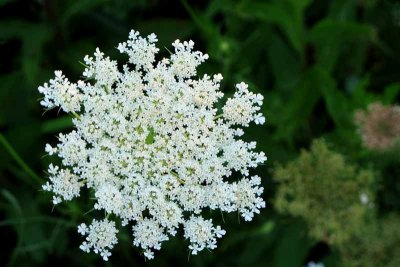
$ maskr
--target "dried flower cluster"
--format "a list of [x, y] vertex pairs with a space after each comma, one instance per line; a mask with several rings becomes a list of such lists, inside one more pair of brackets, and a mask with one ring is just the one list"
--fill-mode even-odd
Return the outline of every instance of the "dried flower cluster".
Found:
[[[48, 109], [57, 107], [76, 116], [73, 120], [75, 129], [69, 133], [59, 135], [59, 143], [55, 146], [45, 145], [49, 155], [57, 155], [61, 160], [62, 166], [49, 166], [49, 180], [42, 188], [54, 193], [53, 204], [79, 197], [82, 188], [89, 188], [95, 201], [94, 208], [106, 212], [106, 219], [94, 221], [88, 226], [81, 224], [78, 229], [79, 233], [87, 237], [80, 249], [101, 254], [106, 261], [111, 254], [110, 250], [117, 242], [116, 222], [132, 226], [133, 244], [143, 250], [146, 257], [150, 259], [154, 257], [154, 250], [160, 250], [162, 242], [167, 240], [182, 226], [185, 238], [189, 240], [191, 253], [195, 254], [205, 248], [215, 249], [217, 240], [226, 233], [220, 226], [214, 226], [211, 219], [204, 219], [201, 213], [204, 209], [219, 210], [226, 212], [238, 211], [247, 222], [266, 205], [261, 196], [263, 190], [259, 176], [251, 176], [249, 170], [264, 162], [266, 158], [264, 152], [255, 152], [256, 142], [242, 142], [243, 129], [251, 123], [263, 124], [265, 119], [260, 112], [263, 96], [249, 91], [247, 85], [243, 82], [236, 85], [236, 93], [227, 100], [219, 115], [215, 105], [223, 95], [219, 90], [222, 74], [197, 78], [196, 68], [209, 56], [193, 49], [194, 42], [181, 42], [177, 40], [173, 43], [174, 53], [169, 57], [156, 62], [156, 55], [159, 50], [155, 45], [157, 38], [153, 33], [144, 39], [135, 31], [131, 31], [127, 42], [119, 43], [118, 50], [129, 57], [128, 63], [120, 67], [112, 60], [97, 49], [93, 57], [87, 56], [83, 59], [87, 67], [82, 75], [87, 79], [73, 84], [59, 71], [55, 71], [55, 77], [38, 89], [44, 96], [41, 104]], [[236, 182], [229, 179], [233, 172], [241, 173], [242, 178]]]
[[284, 166], [278, 166], [275, 171], [274, 178], [279, 184], [275, 201], [275, 205], [278, 211], [296, 216], [302, 217], [308, 225], [310, 236], [318, 240], [322, 240], [330, 244], [338, 245], [348, 240], [354, 232], [363, 222], [364, 216], [373, 203], [373, 196], [371, 189], [373, 181], [373, 172], [366, 170], [357, 170], [355, 166], [346, 163], [342, 155], [331, 150], [323, 140], [317, 140], [312, 143], [310, 151], [302, 151], [300, 157]]
[[359, 132], [362, 138], [364, 146], [372, 150], [383, 151], [393, 148], [400, 139], [400, 106], [384, 106], [380, 103], [371, 103], [366, 111], [357, 111], [355, 117], [355, 121], [359, 128]]

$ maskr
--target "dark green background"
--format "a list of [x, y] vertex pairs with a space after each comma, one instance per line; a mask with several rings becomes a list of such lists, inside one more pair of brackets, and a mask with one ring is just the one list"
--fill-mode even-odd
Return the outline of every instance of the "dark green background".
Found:
[[[29, 171], [29, 167], [44, 180], [49, 159], [43, 156], [45, 143], [55, 143], [57, 132], [70, 130], [72, 126], [70, 116], [52, 111], [45, 114], [39, 104], [37, 87], [53, 77], [53, 71], [60, 69], [73, 81], [78, 80], [83, 70], [81, 62], [85, 54], [92, 54], [97, 46], [114, 59], [125, 60], [115, 48], [118, 43], [126, 40], [130, 29], [135, 29], [146, 35], [153, 32], [159, 36], [160, 55], [168, 55], [167, 49], [175, 39], [194, 40], [198, 49], [209, 54], [210, 58], [199, 70], [199, 74], [221, 72], [224, 77], [222, 89], [228, 95], [232, 94], [235, 83], [242, 81], [249, 83], [251, 89], [266, 96], [263, 111], [267, 119], [267, 125], [247, 128], [246, 139], [258, 141], [258, 148], [268, 155], [268, 163], [254, 171], [262, 177], [265, 188], [264, 197], [269, 205], [250, 223], [239, 222], [236, 214], [225, 215], [225, 224], [219, 214], [212, 214], [227, 232], [226, 236], [218, 242], [218, 250], [188, 257], [187, 243], [181, 235], [164, 244], [154, 260], [145, 262], [139, 250], [133, 247], [128, 228], [120, 234], [120, 240], [106, 266], [248, 266], [299, 267], [311, 260], [324, 261], [326, 266], [339, 266], [337, 251], [326, 244], [308, 238], [306, 226], [301, 220], [277, 214], [272, 204], [276, 186], [271, 179], [275, 162], [284, 163], [297, 157], [300, 148], [307, 148], [314, 138], [323, 137], [348, 158], [361, 166], [377, 165], [377, 172], [384, 172], [383, 164], [375, 164], [378, 157], [363, 149], [353, 123], [354, 111], [378, 100], [386, 104], [397, 103], [399, 94], [400, 47], [400, 4], [395, 1], [353, 0], [263, 0], [183, 1], [140, 0], [136, 1], [86, 0], [80, 1], [62, 0], [22, 1], [0, 0], [0, 238], [2, 245], [0, 252], [0, 266], [103, 266], [102, 260], [94, 254], [87, 254], [79, 250], [80, 238], [75, 230], [78, 222], [91, 220], [92, 214], [84, 215], [90, 208], [84, 199], [75, 200], [52, 209], [51, 196], [41, 191], [41, 182]], [[400, 203], [399, 169], [392, 168], [380, 187], [379, 209], [381, 213], [399, 211]], [[17, 154], [12, 155], [10, 144]]]

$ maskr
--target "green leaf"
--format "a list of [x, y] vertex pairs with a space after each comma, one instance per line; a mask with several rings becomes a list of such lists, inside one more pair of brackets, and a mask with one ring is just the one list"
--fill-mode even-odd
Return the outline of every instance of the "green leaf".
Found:
[[5, 40], [13, 38], [17, 38], [22, 39], [27, 32], [27, 28], [28, 29], [33, 25], [30, 23], [28, 23], [24, 21], [16, 20], [5, 20], [0, 22], [0, 40]]
[[342, 21], [350, 20], [354, 20], [359, 2], [358, 0], [336, 0], [331, 3], [328, 16], [331, 18]]
[[36, 85], [40, 68], [40, 62], [42, 58], [42, 52], [44, 44], [51, 38], [52, 34], [51, 28], [44, 24], [35, 24], [17, 20], [10, 20], [6, 21], [0, 22], [0, 39], [9, 40], [7, 39], [17, 38], [22, 41], [22, 56], [21, 58], [22, 70], [29, 85]]
[[274, 262], [273, 266], [286, 267], [302, 266], [306, 258], [308, 251], [313, 243], [307, 238], [306, 231], [306, 226], [302, 221], [298, 221], [295, 223], [291, 224], [284, 228], [285, 229], [282, 235], [281, 235], [274, 254]]
[[30, 180], [28, 177], [24, 178], [24, 182], [31, 183], [35, 183], [42, 184], [43, 182], [42, 178], [33, 171], [28, 165], [19, 155], [17, 152], [7, 140], [4, 135], [0, 133], [0, 144], [8, 153], [20, 167], [26, 174], [30, 176]]
[[386, 87], [385, 88], [384, 93], [382, 97], [382, 103], [385, 104], [391, 104], [395, 101], [397, 96], [399, 95], [400, 89], [400, 84], [398, 83], [394, 83], [392, 84], [391, 84]]
[[218, 1], [211, 1], [207, 8], [206, 13], [208, 17], [212, 17], [217, 14], [217, 13], [222, 11], [223, 12], [231, 11], [232, 7], [233, 5], [234, 7], [235, 0], [220, 0]]
[[219, 31], [216, 28], [211, 19], [200, 12], [197, 12], [199, 11], [193, 9], [186, 0], [180, 0], [180, 1], [184, 7], [191, 17], [193, 21], [202, 32], [205, 36], [207, 38], [215, 38], [219, 39], [220, 37]]
[[7, 200], [10, 205], [10, 211], [17, 215], [14, 217], [22, 217], [22, 209], [17, 199], [12, 193], [5, 189], [2, 189], [1, 192], [2, 196]]
[[370, 84], [370, 76], [368, 75], [364, 75], [366, 76], [360, 78], [354, 77], [350, 77], [348, 80], [348, 84], [347, 89], [351, 94], [352, 102], [354, 107], [359, 108], [364, 108], [370, 103], [374, 101], [376, 101], [376, 96], [373, 94], [367, 91], [367, 89]]
[[[10, 205], [9, 213], [9, 217], [13, 217], [17, 218], [21, 223], [23, 216], [23, 212], [20, 204], [18, 200], [12, 193], [5, 189], [2, 189], [1, 192], [2, 196], [7, 200]], [[16, 245], [10, 257], [9, 261], [9, 265], [12, 266], [16, 260], [19, 253], [19, 251], [22, 245], [25, 234], [25, 228], [23, 224], [19, 223], [14, 225], [14, 227], [18, 235], [18, 240]]]
[[247, 18], [257, 18], [269, 23], [276, 24], [286, 36], [295, 50], [300, 53], [302, 53], [304, 45], [304, 23], [303, 10], [312, 2], [309, 0], [276, 0], [271, 2], [261, 1], [245, 1], [237, 6], [237, 13]]
[[312, 68], [303, 75], [299, 83], [297, 84], [296, 89], [293, 94], [289, 99], [286, 99], [287, 95], [284, 95], [284, 108], [282, 116], [282, 121], [277, 125], [278, 129], [275, 135], [276, 139], [283, 139], [287, 141], [293, 141], [290, 139], [297, 135], [294, 133], [301, 128], [308, 126], [308, 121], [317, 103], [321, 96], [321, 87], [324, 86], [325, 78], [319, 68]]
[[64, 116], [59, 118], [51, 120], [48, 120], [42, 123], [41, 132], [44, 134], [60, 132], [61, 131], [72, 128], [73, 127], [72, 118], [73, 117], [68, 116]]
[[269, 62], [272, 68], [276, 83], [275, 86], [278, 89], [283, 89], [287, 92], [297, 88], [294, 86], [300, 81], [301, 66], [301, 62], [299, 57], [295, 53], [282, 38], [267, 28], [267, 30], [263, 33], [269, 37], [267, 44], [267, 54]]
[[154, 139], [155, 133], [153, 128], [151, 126], [149, 129], [149, 133], [145, 140], [146, 145], [147, 144], [151, 144], [154, 143]]
[[51, 29], [44, 24], [38, 24], [30, 27], [28, 33], [24, 34], [22, 51], [23, 55], [22, 60], [22, 69], [29, 85], [36, 86], [39, 78], [39, 73], [41, 69], [40, 65], [42, 57], [43, 48], [46, 42], [51, 38], [52, 34]]
[[347, 129], [351, 128], [352, 124], [351, 119], [352, 121], [352, 116], [351, 103], [349, 102], [349, 98], [344, 95], [343, 92], [339, 91], [336, 87], [335, 80], [331, 77], [324, 70], [320, 70], [321, 79], [323, 79], [323, 83], [321, 86], [322, 91], [324, 100], [329, 114], [336, 124], [337, 128], [342, 129]]
[[330, 19], [324, 19], [315, 25], [311, 30], [307, 40], [315, 45], [316, 49], [317, 64], [324, 68], [329, 72], [331, 72], [338, 62], [337, 61], [341, 52], [345, 46], [344, 45], [350, 42], [356, 43], [358, 46], [366, 42], [373, 41], [375, 32], [371, 26], [354, 22], [335, 21]]
[[79, 14], [83, 13], [90, 13], [91, 10], [100, 5], [104, 3], [107, 0], [81, 0], [79, 1], [69, 1], [73, 3], [69, 5], [68, 5], [64, 12], [63, 13], [60, 18], [61, 22], [64, 24], [68, 21], [73, 17]]
[[0, 77], [1, 90], [0, 91], [0, 126], [4, 125], [9, 122], [13, 121], [13, 117], [9, 114], [14, 110], [14, 106], [11, 100], [10, 99], [13, 92], [13, 88], [14, 88], [19, 85], [22, 77], [21, 72], [12, 72], [14, 73], [5, 74], [1, 76]]

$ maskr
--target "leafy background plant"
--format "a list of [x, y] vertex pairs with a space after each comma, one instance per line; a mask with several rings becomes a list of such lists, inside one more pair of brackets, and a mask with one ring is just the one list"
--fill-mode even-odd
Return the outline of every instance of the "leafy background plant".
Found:
[[[400, 256], [393, 249], [400, 241], [399, 231], [393, 225], [400, 225], [400, 176], [399, 151], [377, 153], [364, 149], [353, 121], [355, 111], [378, 101], [386, 105], [398, 103], [400, 86], [400, 4], [393, 0], [255, 0], [171, 1], [47, 0], [25, 1], [2, 0], [0, 4], [0, 235], [4, 245], [0, 253], [0, 266], [119, 266], [126, 263], [132, 266], [262, 266], [289, 267], [304, 266], [308, 261], [322, 262], [327, 266], [397, 266]], [[132, 27], [144, 34], [155, 32], [159, 38], [159, 46], [168, 48], [175, 39], [194, 39], [196, 47], [210, 55], [210, 60], [202, 66], [200, 73], [222, 73], [225, 78], [222, 89], [228, 95], [233, 93], [234, 83], [243, 80], [249, 83], [252, 89], [265, 95], [264, 111], [268, 123], [262, 127], [250, 127], [245, 138], [258, 141], [258, 149], [265, 151], [269, 158], [268, 163], [254, 171], [262, 177], [265, 190], [264, 197], [269, 204], [252, 223], [242, 223], [235, 214], [224, 215], [223, 227], [229, 232], [220, 242], [216, 251], [190, 256], [181, 236], [166, 243], [153, 261], [147, 262], [137, 249], [132, 247], [129, 230], [120, 233], [120, 242], [114, 250], [110, 262], [103, 263], [99, 257], [79, 251], [79, 237], [76, 231], [77, 222], [83, 220], [90, 207], [83, 199], [75, 200], [52, 209], [50, 196], [41, 191], [41, 185], [46, 178], [44, 171], [50, 160], [44, 156], [44, 143], [54, 143], [58, 132], [71, 130], [71, 117], [53, 111], [43, 114], [39, 105], [37, 87], [52, 77], [54, 69], [61, 69], [76, 81], [84, 67], [78, 62], [87, 54], [91, 54], [97, 46], [113, 58], [122, 59], [115, 47], [117, 43], [123, 41]], [[354, 242], [336, 246], [308, 235], [309, 219], [278, 212], [274, 205], [275, 194], [281, 185], [272, 179], [276, 163], [283, 165], [298, 158], [302, 149], [308, 149], [313, 140], [321, 137], [350, 164], [374, 172], [374, 203], [360, 228], [352, 233]], [[313, 186], [321, 195], [330, 193], [314, 182]], [[359, 260], [360, 253], [369, 259], [366, 263]], [[220, 214], [211, 214], [218, 220], [222, 220]], [[317, 221], [323, 220], [324, 216], [323, 211]]]

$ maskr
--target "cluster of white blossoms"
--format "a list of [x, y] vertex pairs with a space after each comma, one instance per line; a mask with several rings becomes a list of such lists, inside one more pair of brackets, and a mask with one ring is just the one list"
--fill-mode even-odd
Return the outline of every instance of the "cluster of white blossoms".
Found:
[[91, 225], [88, 227], [83, 223], [78, 226], [78, 232], [83, 236], [87, 235], [86, 240], [82, 243], [80, 247], [83, 251], [88, 252], [92, 249], [96, 253], [101, 255], [106, 262], [111, 254], [110, 250], [117, 242], [116, 233], [117, 235], [118, 231], [115, 227], [115, 222], [106, 219], [102, 221], [98, 221], [94, 219]]
[[[111, 254], [111, 250], [117, 242], [115, 222], [120, 222], [122, 226], [132, 224], [133, 244], [143, 249], [145, 257], [150, 259], [154, 257], [154, 250], [159, 250], [163, 241], [176, 234], [178, 229], [182, 227], [186, 239], [190, 242], [189, 248], [194, 255], [205, 248], [214, 249], [218, 239], [226, 233], [220, 226], [214, 226], [212, 220], [202, 218], [202, 211], [208, 209], [226, 212], [239, 212], [247, 222], [266, 205], [261, 196], [263, 190], [260, 177], [249, 175], [249, 170], [264, 162], [267, 158], [263, 152], [255, 152], [256, 142], [244, 142], [240, 137], [245, 132], [239, 127], [246, 127], [252, 122], [263, 124], [265, 120], [260, 111], [263, 99], [262, 95], [250, 92], [245, 83], [236, 84], [236, 92], [219, 112], [215, 106], [224, 94], [219, 91], [222, 74], [197, 76], [196, 68], [209, 57], [198, 51], [193, 51], [194, 42], [173, 42], [174, 53], [169, 57], [156, 62], [156, 55], [159, 50], [155, 45], [157, 38], [152, 34], [143, 39], [137, 31], [131, 31], [128, 42], [119, 43], [118, 50], [130, 57], [126, 65], [120, 66], [97, 49], [93, 57], [86, 56], [84, 60], [86, 67], [83, 74], [86, 80], [72, 83], [59, 71], [54, 72], [56, 77], [38, 88], [44, 96], [41, 104], [48, 109], [57, 108], [74, 115], [75, 129], [69, 133], [59, 135], [59, 142], [56, 146], [46, 145], [46, 152], [61, 159], [61, 166], [49, 166], [49, 181], [42, 187], [54, 194], [53, 203], [57, 204], [79, 196], [82, 188], [87, 188], [91, 199], [95, 200], [94, 209], [103, 211], [107, 217], [102, 220], [94, 220], [88, 227], [83, 223], [77, 230], [87, 238], [81, 246], [82, 251], [99, 253], [106, 261]], [[242, 177], [238, 180], [231, 177], [233, 172]]]

